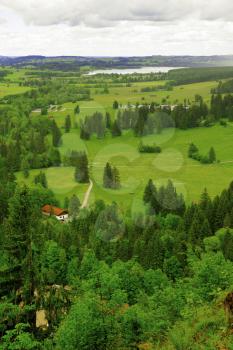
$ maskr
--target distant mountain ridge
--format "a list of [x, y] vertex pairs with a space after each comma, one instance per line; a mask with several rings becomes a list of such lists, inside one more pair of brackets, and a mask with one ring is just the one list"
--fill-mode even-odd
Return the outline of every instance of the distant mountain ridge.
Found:
[[61, 65], [63, 66], [70, 65], [74, 67], [91, 66], [105, 68], [129, 67], [152, 66], [160, 66], [183, 67], [203, 67], [226, 66], [233, 66], [233, 55], [224, 55], [202, 56], [190, 56], [186, 55], [182, 56], [168, 56], [154, 55], [152, 56], [114, 57], [67, 56], [52, 56], [32, 55], [27, 56], [17, 56], [13, 57], [9, 56], [0, 56], [0, 66], [25, 66], [29, 65], [38, 66], [48, 66]]

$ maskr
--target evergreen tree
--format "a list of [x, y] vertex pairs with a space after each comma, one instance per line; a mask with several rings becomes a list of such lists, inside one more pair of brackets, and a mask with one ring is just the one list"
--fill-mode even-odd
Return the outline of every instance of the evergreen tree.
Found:
[[43, 186], [41, 187], [48, 188], [47, 179], [45, 173], [44, 174], [41, 170], [39, 174], [35, 176], [34, 181], [35, 184], [40, 184]]
[[53, 119], [52, 128], [52, 139], [53, 145], [54, 147], [58, 147], [61, 143], [61, 137], [62, 135], [60, 130], [57, 125], [55, 121]]
[[111, 130], [112, 136], [114, 137], [121, 136], [122, 133], [120, 128], [119, 125], [118, 121], [116, 119], [113, 123]]
[[112, 188], [113, 184], [113, 178], [112, 169], [110, 163], [107, 162], [105, 168], [104, 167], [103, 182], [103, 187], [108, 188]]
[[29, 172], [30, 166], [28, 160], [24, 158], [21, 163], [21, 168], [23, 172], [24, 177], [27, 178], [29, 177]]
[[115, 167], [113, 167], [109, 164], [111, 163], [106, 163], [106, 165], [104, 169], [103, 180], [103, 187], [108, 188], [114, 189], [118, 189], [121, 187], [120, 180], [120, 175], [118, 169]]
[[201, 244], [205, 234], [204, 229], [205, 231], [206, 224], [205, 217], [199, 207], [195, 207], [195, 211], [193, 217], [192, 223], [189, 229], [189, 240], [194, 244]]
[[212, 227], [212, 215], [213, 209], [212, 202], [209, 196], [206, 187], [201, 195], [200, 203], [199, 204], [201, 209], [207, 218], [209, 222], [211, 225]]
[[79, 198], [74, 194], [71, 198], [69, 202], [69, 215], [71, 218], [75, 218], [78, 214], [81, 204]]
[[4, 250], [8, 258], [8, 263], [0, 273], [1, 281], [7, 288], [13, 292], [23, 287], [23, 295], [26, 302], [31, 303], [35, 289], [35, 283], [36, 277], [34, 271], [35, 266], [33, 260], [33, 246], [32, 242], [36, 243], [35, 234], [38, 234], [39, 227], [37, 225], [37, 217], [34, 208], [34, 204], [29, 190], [26, 186], [22, 188], [18, 187], [14, 195], [11, 199], [9, 205], [9, 217], [4, 226], [5, 235]]
[[81, 183], [88, 183], [89, 181], [89, 173], [88, 164], [88, 160], [87, 156], [85, 152], [80, 152], [75, 166], [75, 173], [74, 178], [75, 176], [75, 181]]
[[90, 135], [88, 131], [86, 130], [84, 126], [81, 126], [80, 129], [80, 138], [84, 140], [88, 140], [90, 139]]
[[62, 206], [66, 209], [69, 208], [69, 203], [70, 201], [68, 197], [65, 197], [64, 201], [64, 205]]
[[75, 109], [74, 110], [74, 114], [76, 115], [80, 113], [80, 109], [79, 105], [76, 105]]
[[112, 170], [113, 184], [112, 188], [115, 189], [119, 189], [121, 187], [120, 176], [118, 169], [115, 167], [113, 167]]
[[225, 259], [230, 259], [228, 260], [233, 261], [233, 237], [232, 233], [228, 230], [227, 230], [224, 235], [223, 237], [221, 246]]
[[49, 159], [50, 165], [53, 166], [57, 167], [61, 165], [61, 157], [60, 152], [58, 148], [55, 148], [51, 147], [49, 151], [48, 157]]
[[111, 129], [111, 123], [112, 125], [110, 113], [106, 112], [105, 119], [105, 124], [107, 129]]
[[216, 155], [215, 151], [213, 147], [211, 147], [209, 153], [209, 162], [212, 163], [216, 162]]
[[67, 115], [65, 119], [65, 132], [68, 133], [70, 131], [71, 127], [71, 120], [70, 115]]
[[227, 213], [225, 216], [223, 224], [224, 227], [229, 228], [231, 227], [231, 217], [230, 213]]
[[193, 158], [193, 155], [197, 154], [199, 151], [196, 145], [192, 143], [189, 145], [188, 153], [188, 157], [191, 158]]
[[119, 104], [118, 101], [115, 100], [113, 103], [113, 109], [118, 109], [119, 108]]
[[154, 196], [155, 196], [156, 189], [152, 180], [151, 178], [150, 180], [149, 180], [144, 192], [143, 199], [144, 203], [149, 204], [151, 204]]

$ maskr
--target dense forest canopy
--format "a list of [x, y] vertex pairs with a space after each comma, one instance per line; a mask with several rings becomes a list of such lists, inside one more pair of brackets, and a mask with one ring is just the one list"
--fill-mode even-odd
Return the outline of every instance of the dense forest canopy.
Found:
[[[233, 342], [232, 334], [233, 242], [233, 187], [232, 158], [221, 162], [220, 156], [229, 151], [224, 145], [220, 148], [216, 138], [208, 139], [211, 129], [226, 133], [226, 146], [232, 141], [233, 99], [230, 80], [224, 80], [233, 74], [233, 68], [188, 69], [171, 71], [166, 75], [135, 75], [123, 77], [116, 75], [87, 77], [84, 72], [73, 70], [72, 59], [70, 69], [63, 67], [64, 61], [57, 58], [56, 69], [44, 70], [34, 68], [20, 69], [11, 68], [1, 71], [1, 87], [7, 92], [0, 97], [0, 349], [114, 350], [142, 350], [231, 349]], [[166, 143], [158, 143], [170, 131], [176, 132], [175, 138], [185, 135], [184, 158], [192, 169], [197, 169], [200, 182], [213, 169], [220, 169], [222, 176], [221, 190], [211, 196], [208, 189], [209, 177], [197, 201], [187, 200], [178, 183], [169, 178], [161, 182], [148, 160], [152, 156], [154, 161], [167, 154]], [[143, 166], [143, 187], [135, 202], [140, 198], [141, 210], [135, 212], [123, 203], [127, 195], [133, 197], [138, 190], [127, 192], [129, 184], [134, 181]], [[210, 87], [206, 97], [196, 93], [191, 97], [185, 95], [189, 89], [182, 86], [182, 99], [176, 91], [176, 84], [216, 81], [214, 91]], [[125, 181], [125, 169], [134, 166], [135, 177]], [[65, 172], [64, 180], [55, 194], [54, 186], [60, 175], [60, 170]], [[136, 158], [135, 164], [123, 162], [119, 152]], [[172, 104], [167, 96], [158, 99], [159, 94], [170, 94], [177, 93], [177, 101]], [[58, 221], [56, 211], [69, 212], [69, 219]], [[70, 180], [67, 175], [71, 170], [74, 187], [64, 198]], [[225, 187], [224, 172], [228, 174], [231, 181]], [[164, 158], [170, 167], [176, 157]], [[51, 208], [49, 215], [44, 215], [43, 206]], [[44, 59], [33, 57], [33, 61], [41, 65]], [[201, 137], [202, 132], [207, 141], [208, 153]], [[96, 198], [88, 202], [93, 187]], [[107, 67], [112, 64], [111, 59], [99, 59], [97, 62], [108, 61]], [[134, 98], [125, 103], [125, 93]], [[135, 149], [124, 142], [128, 139], [135, 145]], [[51, 171], [55, 172], [52, 181], [47, 179]], [[105, 108], [99, 108], [96, 97], [101, 101]], [[138, 59], [132, 58], [127, 64], [135, 64]], [[196, 131], [200, 133], [193, 143], [192, 138]], [[113, 158], [111, 144], [117, 152]], [[183, 172], [185, 168], [179, 167], [176, 173]], [[96, 150], [98, 157], [90, 157]], [[16, 59], [13, 64], [25, 62]], [[140, 155], [142, 163], [136, 163]], [[148, 58], [140, 63], [150, 62]]]

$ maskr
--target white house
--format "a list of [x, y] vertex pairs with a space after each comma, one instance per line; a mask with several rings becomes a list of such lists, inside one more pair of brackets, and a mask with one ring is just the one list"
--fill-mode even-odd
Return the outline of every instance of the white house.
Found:
[[44, 205], [41, 210], [42, 210], [42, 213], [47, 216], [52, 216], [56, 217], [56, 219], [60, 221], [64, 221], [68, 220], [69, 215], [68, 214], [68, 210], [59, 208], [51, 205]]

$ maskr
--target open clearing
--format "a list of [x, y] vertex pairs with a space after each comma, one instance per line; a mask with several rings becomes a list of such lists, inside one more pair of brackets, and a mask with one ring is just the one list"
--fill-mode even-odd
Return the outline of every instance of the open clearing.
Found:
[[[144, 189], [149, 178], [152, 178], [157, 185], [165, 184], [168, 179], [173, 179], [178, 191], [182, 192], [188, 202], [198, 201], [202, 191], [206, 186], [211, 196], [218, 194], [222, 189], [226, 188], [233, 179], [233, 128], [230, 123], [228, 127], [216, 126], [209, 128], [202, 128], [190, 129], [185, 131], [169, 129], [165, 130], [159, 135], [152, 135], [142, 138], [147, 143], [156, 143], [162, 147], [162, 154], [140, 154], [137, 149], [140, 139], [133, 136], [131, 132], [125, 132], [123, 136], [115, 138], [108, 135], [102, 140], [98, 140], [94, 137], [89, 141], [80, 140], [78, 130], [73, 130], [69, 133], [63, 135], [63, 144], [60, 149], [62, 154], [69, 150], [86, 150], [90, 164], [90, 171], [93, 187], [90, 197], [91, 202], [97, 199], [102, 199], [108, 202], [117, 201], [121, 208], [134, 211], [142, 208], [142, 198]], [[62, 202], [65, 197], [69, 197], [75, 192], [82, 201], [88, 186], [75, 183], [74, 178], [74, 169], [70, 167], [55, 168], [45, 169], [49, 187], [53, 190], [57, 198]], [[103, 169], [108, 160], [119, 169], [121, 178], [122, 188], [118, 190], [105, 190], [102, 185]], [[210, 147], [214, 145], [219, 163], [211, 165], [203, 165], [187, 157], [187, 151], [190, 142], [194, 142], [199, 148], [202, 154], [208, 153]], [[33, 183], [33, 178], [40, 170], [32, 170], [26, 183]], [[18, 181], [24, 181], [22, 173], [18, 173]]]

